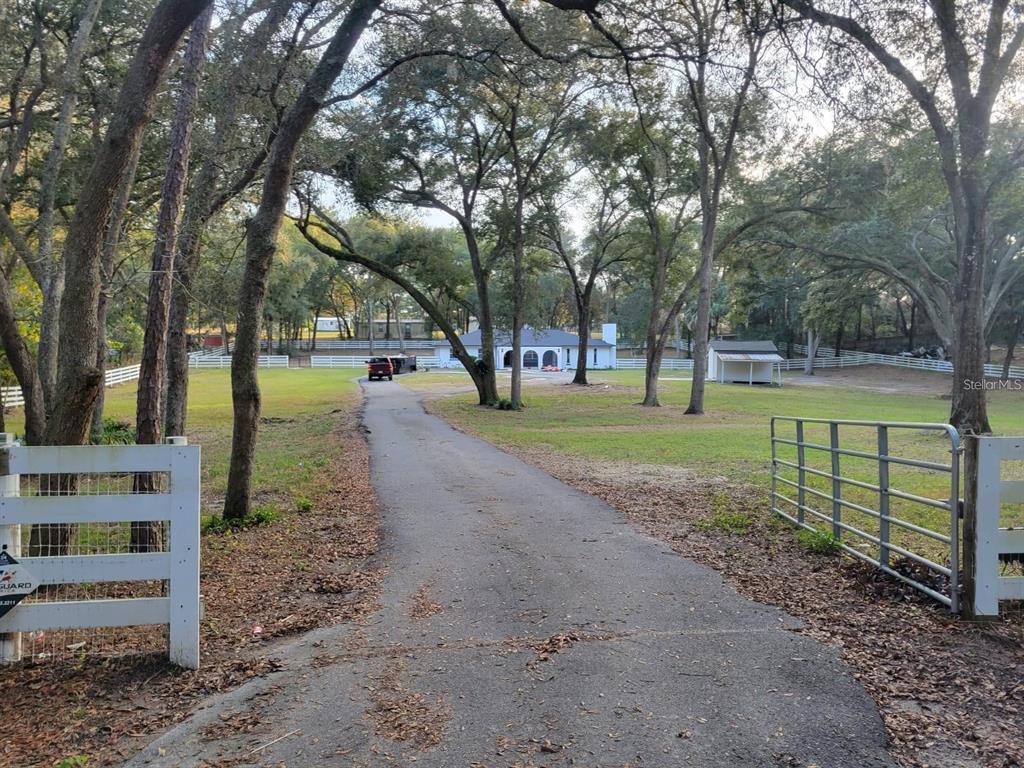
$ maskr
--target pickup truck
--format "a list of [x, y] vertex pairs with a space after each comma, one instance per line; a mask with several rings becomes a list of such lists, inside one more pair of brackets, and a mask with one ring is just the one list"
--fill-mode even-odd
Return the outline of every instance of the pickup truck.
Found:
[[389, 381], [393, 380], [394, 370], [391, 360], [387, 357], [373, 357], [367, 361], [368, 371], [368, 379], [372, 381], [375, 379], [382, 380], [386, 377]]

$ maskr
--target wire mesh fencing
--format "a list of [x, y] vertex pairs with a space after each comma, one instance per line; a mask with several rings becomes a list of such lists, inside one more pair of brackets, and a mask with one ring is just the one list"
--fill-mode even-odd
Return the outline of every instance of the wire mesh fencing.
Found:
[[20, 565], [39, 580], [36, 589], [0, 620], [0, 632], [17, 629], [1, 636], [7, 656], [35, 662], [64, 661], [89, 657], [132, 657], [169, 651], [188, 667], [198, 663], [198, 568], [199, 548], [198, 449], [186, 447], [180, 437], [177, 443], [161, 446], [95, 446], [68, 448], [11, 447], [2, 452], [8, 463], [8, 473], [0, 476], [0, 541], [8, 545]]
[[[151, 552], [169, 552], [169, 527], [166, 521], [42, 523], [21, 526], [21, 557], [79, 557]], [[22, 659], [36, 662], [60, 661], [87, 656], [118, 657], [164, 652], [167, 645], [167, 628], [163, 626], [135, 626], [131, 627], [77, 628], [38, 630], [22, 634]], [[19, 495], [43, 497], [137, 496], [140, 505], [146, 504], [146, 496], [168, 493], [169, 479], [167, 472], [145, 473], [61, 474], [32, 474], [19, 476]], [[167, 580], [44, 584], [23, 601], [24, 605], [167, 596]]]

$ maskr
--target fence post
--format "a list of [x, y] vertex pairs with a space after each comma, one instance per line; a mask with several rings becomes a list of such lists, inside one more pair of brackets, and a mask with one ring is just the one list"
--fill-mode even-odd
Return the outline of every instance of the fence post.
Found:
[[[169, 583], [169, 657], [171, 662], [184, 668], [199, 669], [199, 624], [200, 620], [199, 575], [200, 571], [199, 466], [191, 451], [178, 451], [171, 457], [170, 490], [172, 497], [172, 516], [169, 524], [171, 568]], [[167, 437], [164, 442], [170, 446], [187, 446], [187, 437]]]
[[804, 508], [806, 503], [805, 484], [806, 486], [805, 459], [804, 436], [804, 425], [802, 421], [797, 420], [796, 425], [796, 430], [798, 474], [797, 503], [798, 501], [797, 516], [798, 522], [802, 524], [805, 522]]
[[889, 518], [890, 510], [890, 501], [889, 488], [890, 484], [888, 454], [888, 427], [880, 425], [877, 430], [878, 475], [879, 497], [879, 565], [887, 568], [890, 564], [890, 552], [889, 548], [890, 532]]
[[841, 490], [839, 450], [839, 425], [831, 421], [829, 425], [830, 437], [830, 445], [832, 476], [832, 528], [833, 537], [837, 539], [841, 538], [841, 529], [839, 525], [841, 514]]
[[[975, 554], [973, 561], [973, 602], [973, 618], [996, 617], [999, 613], [999, 565], [1001, 480], [1000, 475], [1000, 455], [991, 439], [969, 435], [967, 441], [968, 451], [972, 443], [976, 462], [976, 489], [973, 495]], [[967, 552], [967, 522], [965, 519], [965, 567], [968, 561]]]
[[[4, 432], [0, 434], [0, 497], [20, 496], [20, 476], [8, 474], [9, 460], [9, 450], [15, 443], [13, 434]], [[22, 645], [21, 633], [0, 633], [0, 664], [21, 661]], [[0, 525], [0, 549], [5, 545], [10, 555], [17, 559], [21, 554], [21, 524]]]
[[[956, 429], [951, 428], [951, 475], [949, 504], [950, 518], [950, 565], [951, 577], [950, 582], [951, 612], [956, 613], [961, 613], [961, 576], [960, 571], [962, 554], [960, 537], [961, 533], [960, 517], [961, 513], [960, 497], [961, 487], [961, 463], [962, 445], [959, 434]], [[973, 557], [965, 562], [965, 571], [968, 563], [973, 567]]]
[[979, 460], [979, 437], [974, 434], [965, 434], [962, 444], [963, 470], [961, 492], [963, 496], [962, 543], [961, 557], [962, 561], [962, 590], [961, 605], [963, 618], [972, 619], [984, 614], [978, 611], [976, 604], [977, 591], [978, 555], [977, 539], [979, 510], [978, 502], [979, 477], [981, 466]]

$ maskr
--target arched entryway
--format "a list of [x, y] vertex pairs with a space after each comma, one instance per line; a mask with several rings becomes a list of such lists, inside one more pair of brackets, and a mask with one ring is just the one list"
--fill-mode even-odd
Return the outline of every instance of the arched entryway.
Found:
[[511, 350], [509, 350], [504, 353], [503, 364], [503, 368], [511, 368], [513, 359]]
[[539, 360], [537, 353], [533, 350], [527, 350], [523, 356], [523, 368], [539, 368], [538, 362]]
[[557, 353], [553, 350], [546, 350], [543, 355], [543, 366], [546, 367], [550, 366], [557, 367], [558, 361]]

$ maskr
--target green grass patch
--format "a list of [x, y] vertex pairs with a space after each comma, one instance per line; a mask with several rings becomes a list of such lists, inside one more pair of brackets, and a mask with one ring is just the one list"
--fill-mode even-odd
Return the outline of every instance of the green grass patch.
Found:
[[832, 534], [817, 530], [798, 529], [796, 532], [796, 539], [802, 546], [812, 553], [824, 555], [837, 555], [841, 550], [841, 541]]
[[[771, 464], [770, 422], [773, 415], [859, 420], [944, 423], [949, 419], [949, 398], [932, 394], [883, 392], [837, 385], [787, 383], [783, 388], [707, 384], [704, 416], [685, 416], [691, 382], [671, 376], [659, 382], [661, 408], [641, 408], [643, 371], [593, 371], [589, 388], [545, 384], [528, 386], [530, 408], [514, 414], [477, 406], [472, 395], [455, 395], [432, 401], [431, 408], [460, 428], [502, 446], [529, 451], [549, 451], [581, 458], [629, 464], [663, 464], [689, 468], [703, 474], [768, 490]], [[949, 465], [951, 461], [949, 440], [932, 431], [892, 429], [889, 435], [889, 454]], [[944, 502], [949, 495], [948, 474], [892, 464], [890, 471], [891, 488]], [[996, 433], [1024, 435], [1024, 394], [1000, 390], [989, 394], [989, 418]], [[891, 515], [948, 535], [951, 522], [947, 511], [893, 498]], [[940, 563], [949, 554], [943, 544], [892, 525], [893, 543], [930, 555]], [[878, 462], [844, 455], [840, 461], [840, 474], [869, 483], [878, 484]], [[875, 428], [840, 427], [841, 445], [868, 453], [878, 452]], [[841, 498], [870, 509], [879, 509], [879, 493], [844, 483]], [[840, 520], [877, 537], [879, 526], [877, 518], [843, 507]], [[832, 471], [829, 452], [806, 449], [807, 465], [826, 473]], [[804, 440], [828, 445], [828, 425], [808, 425]], [[831, 479], [808, 475], [808, 485], [820, 494], [832, 495]], [[831, 517], [831, 501], [808, 492], [807, 503]], [[776, 454], [781, 459], [796, 463], [796, 447], [779, 445]], [[847, 543], [877, 556], [870, 543], [843, 535]], [[795, 438], [793, 423], [777, 423], [779, 437]], [[707, 525], [730, 527], [716, 510]], [[795, 500], [796, 490], [780, 482], [779, 491]], [[783, 476], [796, 481], [796, 470], [782, 470]], [[1006, 524], [1024, 524], [1024, 515], [1018, 520], [1006, 520]], [[879, 385], [888, 386], [881, 371]]]
[[[318, 490], [317, 474], [333, 457], [330, 434], [347, 414], [358, 406], [360, 391], [356, 378], [360, 372], [342, 369], [262, 369], [259, 373], [262, 396], [262, 416], [255, 456], [253, 494], [257, 506], [277, 505], [280, 509], [289, 507], [295, 498], [316, 498]], [[232, 408], [229, 369], [190, 371], [187, 438], [202, 449], [202, 486], [206, 517], [219, 512], [220, 500], [226, 487], [232, 428]], [[129, 435], [134, 439], [136, 389], [132, 383], [107, 389], [104, 434], [112, 441]], [[7, 429], [20, 434], [23, 429], [23, 415], [19, 409], [7, 415]]]
[[706, 532], [718, 532], [730, 535], [742, 535], [747, 533], [753, 523], [753, 518], [749, 513], [737, 512], [718, 511], [707, 517], [696, 521], [695, 527]]
[[273, 505], [256, 507], [250, 514], [240, 519], [226, 519], [218, 515], [210, 516], [203, 521], [202, 532], [206, 534], [220, 534], [232, 531], [268, 525], [280, 518], [281, 514], [277, 507]]

